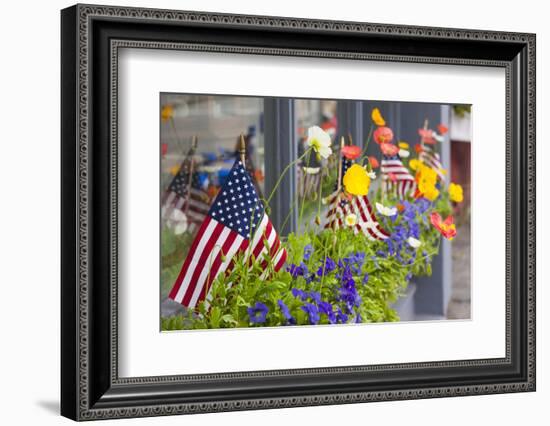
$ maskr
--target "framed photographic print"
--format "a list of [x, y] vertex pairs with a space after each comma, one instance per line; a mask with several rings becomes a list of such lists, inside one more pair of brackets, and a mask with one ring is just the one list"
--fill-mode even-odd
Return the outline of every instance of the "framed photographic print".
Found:
[[535, 36], [530, 34], [83, 5], [76, 5], [61, 12], [62, 40], [62, 415], [77, 420], [148, 416], [527, 391], [535, 389]]

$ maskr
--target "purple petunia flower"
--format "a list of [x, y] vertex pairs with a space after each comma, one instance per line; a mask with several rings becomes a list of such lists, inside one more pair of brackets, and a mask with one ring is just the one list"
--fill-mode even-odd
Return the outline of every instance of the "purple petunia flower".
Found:
[[317, 275], [320, 277], [335, 270], [336, 268], [336, 264], [330, 257], [326, 257], [324, 265], [321, 265], [317, 271]]
[[252, 307], [247, 308], [247, 311], [250, 318], [250, 322], [258, 324], [266, 322], [266, 317], [269, 310], [267, 306], [260, 302], [256, 302], [256, 304]]
[[279, 299], [277, 303], [283, 315], [290, 325], [291, 324], [296, 324], [296, 322], [295, 318], [291, 315], [288, 307], [283, 301]]
[[307, 244], [304, 248], [304, 251], [303, 258], [305, 262], [309, 261], [314, 250], [311, 244]]
[[292, 295], [296, 298], [300, 298], [302, 300], [306, 300], [307, 296], [306, 292], [303, 291], [303, 290], [296, 288], [292, 288], [291, 291]]
[[333, 310], [333, 308], [331, 304], [327, 302], [323, 301], [318, 302], [319, 311], [327, 316], [330, 324], [335, 324], [337, 320], [336, 315]]
[[318, 308], [315, 304], [307, 303], [300, 308], [308, 314], [310, 324], [318, 324], [320, 317]]
[[313, 291], [311, 291], [308, 293], [307, 294], [309, 297], [311, 299], [317, 303], [320, 303], [321, 301], [321, 296], [319, 292]]
[[348, 320], [348, 315], [347, 315], [343, 312], [342, 312], [341, 308], [338, 308], [336, 314], [336, 319], [341, 323], [346, 323]]

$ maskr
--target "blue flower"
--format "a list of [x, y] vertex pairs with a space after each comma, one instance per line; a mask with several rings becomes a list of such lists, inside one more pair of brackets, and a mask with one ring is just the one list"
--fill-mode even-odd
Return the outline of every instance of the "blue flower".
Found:
[[306, 303], [305, 305], [300, 308], [308, 314], [310, 324], [318, 324], [320, 317], [318, 307], [315, 305], [310, 303]]
[[335, 270], [336, 268], [336, 264], [330, 257], [326, 257], [324, 265], [321, 265], [317, 271], [317, 275], [320, 277]]
[[306, 300], [307, 296], [306, 292], [303, 291], [303, 290], [296, 288], [292, 288], [291, 291], [292, 295], [296, 298], [300, 298], [302, 300]]
[[367, 273], [365, 273], [363, 278], [362, 280], [362, 284], [364, 284], [364, 285], [368, 283], [369, 279], [369, 274]]
[[407, 280], [405, 281], [410, 281], [413, 275], [411, 274], [413, 273], [408, 273], [405, 278]]
[[337, 311], [336, 315], [337, 321], [340, 321], [340, 323], [346, 323], [348, 320], [348, 315], [347, 315], [343, 312], [342, 312], [341, 308], [338, 308]]
[[361, 315], [358, 313], [357, 312], [355, 319], [355, 323], [361, 323], [362, 321]]
[[299, 266], [298, 266], [294, 264], [290, 264], [287, 268], [287, 270], [291, 275], [294, 279], [295, 278], [299, 276], [303, 276], [304, 275], [304, 271], [301, 265]]
[[317, 303], [320, 303], [321, 301], [321, 297], [320, 293], [315, 291], [310, 291], [312, 292], [306, 293], [308, 294], [310, 299], [311, 299]]
[[383, 252], [382, 250], [378, 250], [376, 253], [377, 256], [381, 258], [387, 258], [387, 253]]
[[313, 252], [313, 248], [311, 244], [307, 244], [304, 248], [304, 251], [303, 258], [305, 262], [309, 261]]
[[337, 320], [335, 314], [333, 310], [333, 307], [329, 302], [321, 301], [318, 303], [319, 311], [327, 316], [330, 324], [335, 324]]
[[259, 324], [260, 323], [264, 323], [266, 320], [266, 316], [269, 310], [267, 306], [260, 302], [256, 302], [256, 304], [252, 307], [247, 308], [247, 311], [250, 318], [250, 322]]
[[277, 303], [283, 315], [288, 322], [288, 323], [292, 324], [296, 324], [296, 322], [295, 318], [291, 315], [288, 307], [283, 301], [279, 299]]

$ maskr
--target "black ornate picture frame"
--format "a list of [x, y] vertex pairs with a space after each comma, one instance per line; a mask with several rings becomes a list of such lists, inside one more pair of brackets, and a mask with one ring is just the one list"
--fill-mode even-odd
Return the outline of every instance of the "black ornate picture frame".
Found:
[[[75, 420], [84, 420], [256, 409], [530, 391], [535, 391], [535, 34], [530, 34], [314, 20], [85, 5], [76, 5], [61, 12], [62, 84], [62, 272], [61, 295], [62, 345], [61, 414]], [[369, 365], [195, 375], [123, 378], [118, 376], [117, 275], [117, 204], [118, 200], [117, 171], [117, 54], [121, 47], [325, 58], [496, 67], [506, 70], [506, 350], [505, 358], [400, 364]]]

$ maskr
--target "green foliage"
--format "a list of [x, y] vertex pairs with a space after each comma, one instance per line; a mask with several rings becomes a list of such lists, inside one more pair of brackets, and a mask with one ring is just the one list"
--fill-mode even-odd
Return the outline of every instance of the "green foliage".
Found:
[[[349, 228], [334, 230], [310, 226], [302, 233], [289, 235], [282, 241], [288, 255], [285, 269], [275, 272], [270, 258], [265, 270], [253, 259], [245, 260], [245, 253], [237, 254], [232, 270], [217, 277], [208, 290], [209, 298], [199, 303], [196, 309], [161, 320], [161, 330], [201, 329], [350, 323], [357, 322], [397, 322], [399, 318], [392, 306], [404, 292], [413, 276], [431, 275], [431, 260], [438, 254], [441, 236], [429, 221], [430, 212], [437, 211], [445, 218], [452, 211], [447, 191], [443, 188], [437, 201], [421, 211], [413, 209], [413, 218], [402, 213], [393, 218], [378, 216], [381, 225], [394, 237], [411, 226], [411, 220], [418, 226], [419, 248], [414, 249], [402, 238], [398, 250], [392, 249], [392, 241], [371, 241], [362, 234], [356, 234]], [[189, 234], [174, 236], [169, 229], [164, 229], [162, 237], [162, 295], [166, 296], [178, 273], [192, 239]], [[383, 196], [379, 191], [370, 198], [373, 205], [378, 201], [388, 206], [400, 206], [402, 210], [416, 204], [411, 198], [406, 204], [391, 196]], [[262, 310], [256, 323], [251, 312], [258, 306]], [[328, 262], [335, 262], [328, 269]]]

